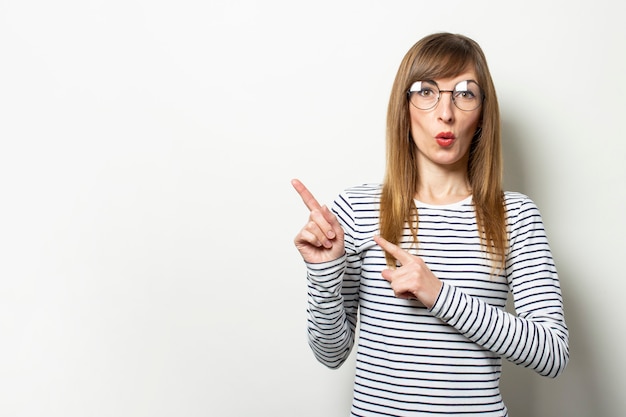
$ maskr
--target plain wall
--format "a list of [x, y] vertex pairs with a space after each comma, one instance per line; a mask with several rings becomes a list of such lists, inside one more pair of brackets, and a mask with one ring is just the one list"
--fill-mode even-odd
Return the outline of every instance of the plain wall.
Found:
[[488, 1], [224, 1], [174, 0], [53, 1], [6, 0], [0, 2], [0, 416], [105, 416], [346, 416], [349, 411], [354, 360], [335, 372], [318, 365], [308, 347], [305, 330], [306, 288], [303, 264], [291, 241], [308, 216], [290, 183], [297, 176], [326, 204], [347, 186], [383, 180], [386, 105], [399, 60], [416, 40], [436, 30], [463, 33], [479, 41], [487, 55], [501, 105], [507, 188], [529, 194], [541, 209], [561, 278], [571, 339], [571, 362], [562, 376], [552, 381], [507, 364], [501, 385], [512, 416], [596, 417], [624, 415], [626, 378], [624, 325], [622, 314], [624, 291], [626, 145], [623, 120], [626, 113], [626, 27], [616, 1], [530, 1], [515, 3]]

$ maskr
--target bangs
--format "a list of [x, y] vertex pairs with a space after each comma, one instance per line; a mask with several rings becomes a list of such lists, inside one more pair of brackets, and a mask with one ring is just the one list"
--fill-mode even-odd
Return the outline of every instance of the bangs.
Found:
[[420, 51], [415, 58], [410, 73], [410, 83], [420, 80], [426, 80], [440, 78], [448, 78], [453, 77], [463, 72], [469, 67], [476, 69], [476, 64], [477, 60], [474, 54], [474, 50], [470, 44], [461, 39], [455, 38], [434, 40], [423, 45]]

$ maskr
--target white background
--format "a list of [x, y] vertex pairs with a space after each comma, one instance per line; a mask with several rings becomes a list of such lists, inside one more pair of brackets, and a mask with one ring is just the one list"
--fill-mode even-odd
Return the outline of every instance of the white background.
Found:
[[334, 372], [317, 363], [307, 345], [305, 333], [305, 271], [291, 240], [306, 220], [306, 210], [288, 181], [297, 176], [327, 204], [345, 187], [382, 180], [386, 107], [393, 78], [404, 53], [421, 37], [437, 30], [467, 34], [483, 45], [502, 107], [507, 188], [529, 194], [541, 208], [562, 282], [571, 341], [571, 362], [562, 376], [550, 381], [522, 368], [506, 365], [502, 388], [512, 416], [596, 417], [624, 415], [626, 377], [623, 305], [625, 282], [625, 200], [626, 29], [616, 1], [355, 1], [58, 0], [0, 0], [0, 416], [26, 416], [347, 416], [354, 360]]

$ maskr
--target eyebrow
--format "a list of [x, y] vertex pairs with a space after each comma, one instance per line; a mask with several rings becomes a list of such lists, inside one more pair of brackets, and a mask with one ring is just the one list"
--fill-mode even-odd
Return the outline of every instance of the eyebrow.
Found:
[[[419, 91], [412, 88], [417, 83], [428, 82], [433, 83], [440, 91], [441, 89], [439, 85], [435, 80], [431, 79], [427, 79], [425, 80], [418, 80], [412, 83], [409, 88], [408, 92]], [[453, 85], [455, 87], [462, 83], [467, 83], [472, 82], [479, 86], [480, 88], [480, 85], [476, 80], [472, 79], [467, 79], [459, 81]], [[446, 91], [454, 91], [452, 90], [443, 90]], [[421, 89], [421, 83], [420, 85], [419, 89], [420, 87]], [[465, 89], [467, 85], [468, 84], [466, 84]]]

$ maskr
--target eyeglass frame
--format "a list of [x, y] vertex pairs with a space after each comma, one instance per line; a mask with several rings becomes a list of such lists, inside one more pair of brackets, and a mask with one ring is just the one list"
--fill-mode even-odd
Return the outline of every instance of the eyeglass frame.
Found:
[[[441, 90], [438, 85], [436, 81], [432, 80], [418, 80], [412, 83], [407, 92], [407, 99], [411, 105], [420, 110], [431, 110], [435, 108], [439, 103], [443, 92], [444, 93], [450, 93], [452, 102], [454, 103], [455, 107], [462, 111], [473, 111], [481, 107], [485, 99], [485, 95], [483, 90], [481, 86], [474, 80], [462, 80], [455, 84], [455, 89], [451, 90]], [[456, 91], [456, 87], [463, 82], [467, 83], [471, 82], [475, 84], [479, 87], [480, 93], [480, 100], [478, 101], [478, 105], [474, 108], [469, 110], [461, 109], [457, 104], [453, 93]], [[434, 84], [438, 91], [437, 98], [436, 102], [431, 107], [423, 109], [416, 106], [411, 100], [411, 93], [415, 93], [421, 90], [416, 90], [412, 91], [411, 89], [417, 82], [428, 82]]]

